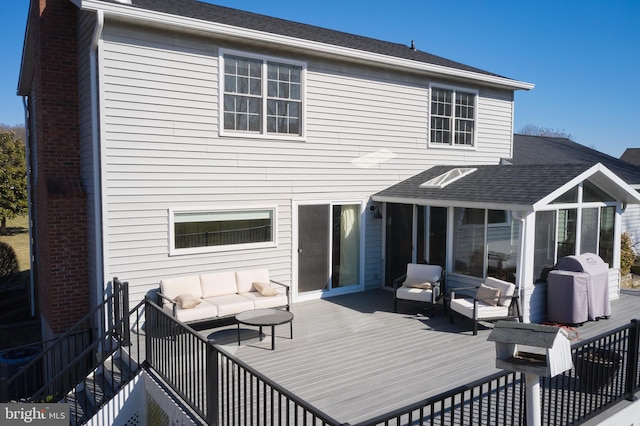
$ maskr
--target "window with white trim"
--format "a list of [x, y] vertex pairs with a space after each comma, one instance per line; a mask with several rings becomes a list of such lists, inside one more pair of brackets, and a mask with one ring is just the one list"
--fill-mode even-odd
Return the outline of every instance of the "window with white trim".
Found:
[[430, 90], [431, 94], [430, 127], [430, 140], [431, 144], [473, 147], [475, 144], [476, 112], [476, 105], [477, 93], [473, 91], [468, 91], [452, 88], [432, 86]]
[[253, 133], [257, 135], [279, 135], [302, 136], [303, 104], [303, 88], [304, 64], [273, 58], [263, 58], [226, 53], [222, 56], [224, 73], [222, 81], [223, 100], [222, 104], [223, 116], [223, 134], [242, 133]]
[[263, 209], [224, 210], [187, 211], [170, 211], [171, 229], [171, 251], [175, 253], [192, 253], [230, 249], [268, 247], [275, 246], [275, 228], [274, 224], [275, 208], [265, 208]]

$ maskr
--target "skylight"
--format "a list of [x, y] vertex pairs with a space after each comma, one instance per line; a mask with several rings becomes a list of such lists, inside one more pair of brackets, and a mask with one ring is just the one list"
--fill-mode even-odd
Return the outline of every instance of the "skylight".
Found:
[[443, 188], [451, 183], [468, 175], [477, 170], [476, 168], [455, 168], [448, 171], [421, 184], [419, 188]]

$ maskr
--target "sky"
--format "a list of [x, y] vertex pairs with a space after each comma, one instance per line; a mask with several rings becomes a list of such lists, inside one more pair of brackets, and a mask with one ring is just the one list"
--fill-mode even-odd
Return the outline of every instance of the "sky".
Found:
[[[207, 2], [397, 43], [410, 44], [413, 39], [417, 49], [460, 62], [516, 80], [535, 84], [533, 91], [516, 91], [514, 128], [516, 132], [529, 124], [570, 134], [575, 141], [619, 159], [626, 148], [640, 147], [640, 133], [637, 129], [640, 118], [640, 0], [396, 0], [392, 1], [352, 0], [295, 1], [291, 0], [205, 0]], [[9, 125], [24, 124], [23, 100], [16, 95], [29, 0], [0, 0], [0, 16], [4, 17], [0, 30], [0, 41], [4, 60], [0, 70], [0, 123]]]

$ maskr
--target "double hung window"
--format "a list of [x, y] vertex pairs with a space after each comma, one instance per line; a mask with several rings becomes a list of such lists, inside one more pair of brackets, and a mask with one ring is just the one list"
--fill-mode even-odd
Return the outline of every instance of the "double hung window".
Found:
[[473, 147], [475, 144], [476, 101], [477, 95], [474, 91], [466, 91], [450, 88], [431, 86], [430, 137], [431, 144]]
[[224, 65], [222, 112], [223, 134], [243, 133], [252, 133], [258, 135], [280, 135], [303, 136], [303, 93], [304, 65], [283, 60], [268, 59], [227, 53], [222, 56]]

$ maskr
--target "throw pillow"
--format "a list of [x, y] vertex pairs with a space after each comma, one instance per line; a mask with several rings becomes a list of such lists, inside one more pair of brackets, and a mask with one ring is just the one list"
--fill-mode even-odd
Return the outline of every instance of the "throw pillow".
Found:
[[484, 284], [481, 284], [477, 291], [476, 295], [476, 299], [488, 305], [492, 306], [496, 306], [498, 302], [500, 294], [500, 289], [493, 288]]
[[268, 283], [258, 282], [253, 282], [253, 287], [263, 296], [271, 297], [272, 296], [276, 296], [279, 294], [278, 291], [271, 287]]
[[201, 303], [201, 299], [197, 298], [190, 294], [182, 294], [174, 298], [174, 301], [177, 302], [181, 309], [189, 309], [193, 308], [199, 304]]
[[420, 283], [416, 282], [406, 282], [403, 284], [405, 287], [414, 288], [428, 290], [432, 289], [432, 283], [428, 282], [424, 282]]

